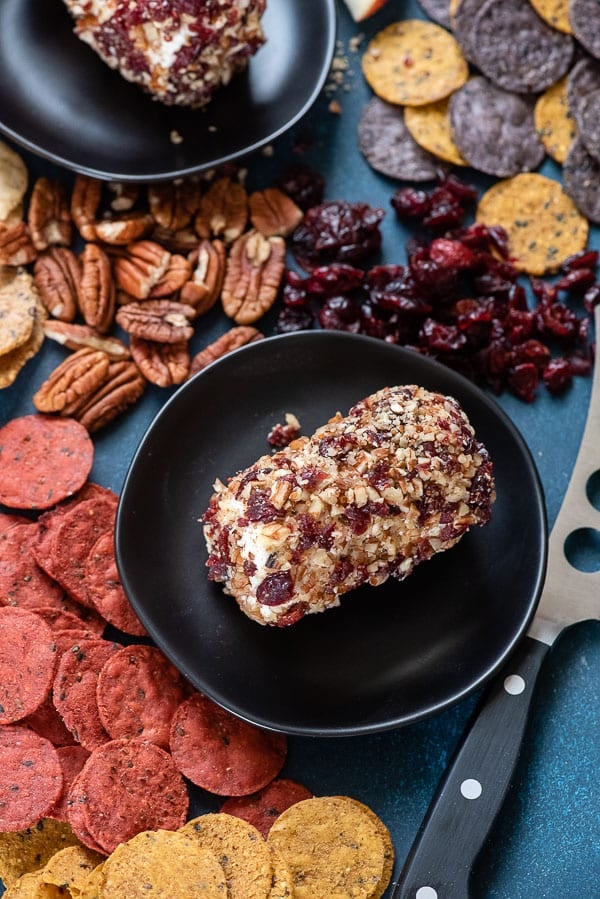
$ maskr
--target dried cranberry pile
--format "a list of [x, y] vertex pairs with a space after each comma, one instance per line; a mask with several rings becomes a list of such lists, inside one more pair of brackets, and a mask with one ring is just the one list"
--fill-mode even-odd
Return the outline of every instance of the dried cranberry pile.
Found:
[[[280, 332], [292, 332], [317, 326], [380, 338], [431, 356], [497, 393], [507, 390], [526, 402], [532, 401], [541, 382], [554, 395], [570, 386], [573, 376], [589, 374], [594, 351], [588, 335], [590, 320], [588, 314], [600, 300], [600, 286], [596, 280], [597, 251], [586, 251], [567, 260], [555, 284], [531, 277], [532, 304], [508, 255], [506, 234], [501, 228], [464, 224], [468, 209], [477, 199], [476, 189], [450, 174], [430, 191], [409, 187], [398, 189], [390, 200], [398, 218], [413, 225], [417, 235], [407, 242], [407, 264], [378, 265], [365, 271], [355, 266], [367, 260], [381, 244], [379, 225], [384, 213], [363, 203], [323, 202], [310, 208], [290, 242], [296, 261], [309, 273], [306, 277], [288, 269], [282, 293], [283, 306], [275, 328]], [[564, 300], [581, 299], [583, 310], [578, 314]]]

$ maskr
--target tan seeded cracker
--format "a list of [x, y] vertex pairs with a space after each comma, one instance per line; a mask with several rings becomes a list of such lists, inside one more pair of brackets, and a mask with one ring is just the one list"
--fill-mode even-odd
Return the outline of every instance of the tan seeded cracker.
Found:
[[72, 846], [61, 850], [48, 861], [39, 874], [44, 883], [68, 889], [71, 894], [79, 896], [81, 889], [94, 869], [105, 860], [103, 856], [84, 846]]
[[30, 873], [40, 868], [57, 852], [68, 846], [80, 845], [72, 830], [67, 824], [51, 819], [43, 819], [35, 826], [19, 832], [0, 833], [0, 878], [8, 888], [15, 883], [19, 877], [26, 873]]
[[103, 881], [100, 891], [101, 899], [147, 899], [148, 895], [155, 899], [172, 899], [176, 895], [177, 899], [226, 899], [225, 875], [214, 854], [200, 847], [193, 838], [180, 832], [159, 830], [143, 832], [117, 847], [105, 862], [103, 868]]
[[384, 847], [384, 863], [382, 876], [375, 890], [372, 895], [372, 899], [380, 899], [389, 885], [393, 871], [395, 852], [390, 833], [387, 827], [384, 823], [370, 807], [356, 799], [349, 797], [345, 797], [347, 801], [352, 802], [366, 814], [371, 819], [383, 841]]
[[463, 166], [469, 165], [461, 154], [452, 137], [448, 109], [449, 99], [445, 98], [434, 103], [416, 107], [404, 107], [404, 118], [406, 126], [414, 140], [424, 149], [441, 159], [456, 165]]
[[77, 895], [77, 899], [101, 899], [101, 890], [104, 883], [104, 864], [102, 863], [93, 870], [82, 885]]
[[570, 23], [568, 12], [569, 0], [530, 0], [531, 4], [541, 18], [553, 28], [564, 33], [569, 34], [573, 33]]
[[28, 173], [23, 159], [5, 143], [0, 140], [0, 221], [7, 219], [21, 202], [26, 192], [28, 184]]
[[46, 884], [41, 877], [41, 872], [26, 873], [16, 881], [4, 894], [4, 899], [58, 899], [65, 896], [64, 892], [54, 885]]
[[284, 857], [291, 869], [294, 880], [294, 896], [298, 899], [329, 899], [333, 896], [347, 896], [353, 899], [369, 899], [376, 895], [382, 881], [386, 850], [378, 828], [370, 817], [354, 802], [342, 796], [309, 798], [297, 803], [286, 810], [277, 818], [270, 829], [268, 840]]
[[11, 281], [0, 288], [0, 355], [8, 352], [25, 343], [31, 334], [36, 317], [37, 302], [37, 292], [34, 285], [32, 276], [23, 270], [18, 273]]
[[43, 323], [46, 317], [45, 311], [39, 304], [36, 309], [32, 331], [28, 339], [20, 346], [0, 356], [0, 389], [10, 386], [16, 379], [21, 370], [27, 362], [37, 354], [43, 343], [45, 338]]
[[273, 875], [270, 850], [257, 829], [242, 819], [223, 813], [211, 813], [196, 817], [180, 828], [179, 832], [193, 837], [201, 847], [214, 852], [225, 873], [229, 899], [269, 899]]
[[269, 845], [273, 872], [272, 877], [272, 884], [268, 899], [291, 899], [294, 895], [293, 879], [291, 869], [283, 857], [273, 846]]
[[570, 148], [577, 135], [577, 127], [569, 106], [567, 94], [567, 77], [565, 76], [539, 96], [536, 102], [534, 110], [534, 124], [540, 138], [548, 154], [557, 162], [564, 163]]
[[413, 106], [421, 106], [447, 97], [465, 83], [469, 75], [468, 65], [455, 39], [444, 29], [438, 25], [420, 20], [407, 20], [394, 23], [376, 34], [370, 42], [362, 59], [363, 73], [368, 83], [379, 97], [391, 103]]
[[483, 195], [479, 203], [476, 215], [477, 222], [504, 227], [508, 235], [509, 253], [517, 270], [534, 275], [556, 272], [565, 259], [585, 248], [589, 229], [588, 221], [579, 211], [558, 182], [538, 174], [520, 174], [514, 177], [498, 182]]

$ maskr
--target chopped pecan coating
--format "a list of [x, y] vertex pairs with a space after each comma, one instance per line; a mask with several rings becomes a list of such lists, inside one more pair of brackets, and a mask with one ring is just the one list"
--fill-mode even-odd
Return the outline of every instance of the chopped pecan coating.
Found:
[[168, 344], [155, 342], [132, 336], [130, 343], [131, 353], [134, 361], [145, 378], [150, 382], [160, 387], [169, 387], [183, 383], [187, 378], [190, 367], [190, 358], [187, 341]]
[[219, 240], [203, 240], [191, 255], [190, 260], [192, 271], [190, 279], [181, 287], [180, 300], [194, 307], [198, 316], [204, 314], [215, 304], [221, 292], [225, 274], [226, 259], [225, 244]]
[[264, 334], [256, 328], [248, 326], [239, 326], [230, 329], [215, 341], [196, 354], [192, 359], [190, 369], [190, 376], [199, 372], [216, 360], [241, 347], [264, 338]]
[[28, 211], [28, 224], [32, 242], [38, 251], [42, 251], [53, 245], [69, 246], [72, 238], [72, 225], [69, 205], [65, 189], [61, 182], [41, 176], [36, 181], [33, 188]]
[[61, 412], [66, 406], [90, 396], [98, 386], [104, 383], [108, 375], [109, 365], [109, 358], [104, 352], [83, 348], [70, 355], [58, 365], [33, 396], [33, 404], [37, 410], [44, 413]]
[[248, 198], [250, 218], [253, 227], [266, 237], [275, 236], [285, 237], [294, 231], [303, 219], [303, 212], [288, 195], [276, 188], [266, 188], [265, 190], [253, 192]]
[[222, 290], [222, 302], [225, 313], [239, 325], [252, 324], [270, 309], [276, 298], [283, 275], [285, 263], [285, 241], [280, 237], [265, 237], [255, 230], [250, 230], [236, 240], [230, 250], [227, 262], [224, 282]]
[[194, 308], [175, 301], [165, 300], [148, 300], [144, 302], [131, 303], [119, 308], [116, 315], [116, 322], [127, 332], [133, 336], [161, 343], [178, 343], [190, 339], [193, 334], [193, 328], [189, 323], [194, 317]]
[[195, 228], [198, 235], [206, 240], [214, 237], [221, 238], [227, 244], [232, 243], [244, 232], [248, 219], [248, 202], [247, 193], [242, 184], [227, 177], [216, 179], [201, 199], [199, 209], [195, 219]]
[[102, 333], [108, 331], [113, 321], [115, 306], [115, 287], [109, 258], [106, 254], [97, 244], [87, 243], [81, 256], [82, 271], [79, 292], [79, 301], [80, 309], [86, 324]]
[[63, 322], [71, 322], [75, 319], [79, 305], [79, 291], [81, 279], [81, 264], [75, 255], [68, 247], [51, 247], [37, 257], [34, 267], [34, 280], [42, 302], [50, 315]]

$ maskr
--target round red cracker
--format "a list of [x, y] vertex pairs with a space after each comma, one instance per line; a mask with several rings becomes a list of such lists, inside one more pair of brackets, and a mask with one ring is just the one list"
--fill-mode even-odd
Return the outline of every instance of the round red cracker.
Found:
[[79, 423], [72, 419], [33, 414], [14, 419], [0, 429], [0, 502], [11, 508], [22, 509], [47, 509], [79, 490], [87, 479], [93, 463], [93, 444], [87, 430]]
[[56, 649], [50, 629], [40, 617], [29, 611], [7, 606], [0, 608], [0, 724], [11, 724], [24, 718], [39, 708], [49, 694], [56, 665]]
[[261, 789], [277, 776], [284, 764], [287, 751], [287, 740], [284, 734], [263, 730], [238, 718], [220, 707], [200, 693], [196, 693], [181, 704], [175, 715], [171, 727], [170, 744], [172, 755], [180, 771], [195, 784], [215, 794], [225, 796], [237, 796], [248, 795]]
[[85, 567], [88, 556], [99, 537], [113, 528], [116, 511], [116, 503], [111, 497], [97, 496], [77, 503], [58, 516], [47, 530], [37, 546], [36, 555], [37, 560], [47, 573], [62, 585], [72, 599], [85, 607], [92, 608], [85, 583]]
[[63, 787], [60, 795], [49, 813], [49, 817], [69, 824], [68, 809], [68, 799], [71, 788], [76, 778], [81, 771], [90, 754], [86, 749], [78, 745], [71, 745], [56, 749], [63, 776]]
[[173, 716], [187, 694], [186, 685], [180, 674], [158, 648], [142, 645], [124, 646], [107, 660], [100, 673], [97, 689], [97, 700], [100, 718], [106, 730], [112, 738], [135, 737], [149, 741], [168, 750], [170, 728]]
[[90, 751], [108, 741], [109, 737], [101, 723], [96, 700], [96, 691], [99, 673], [107, 659], [118, 650], [119, 646], [106, 640], [96, 639], [77, 640], [76, 644], [61, 655], [53, 687], [53, 701], [66, 726], [80, 743]]
[[186, 785], [169, 754], [153, 744], [140, 740], [119, 739], [109, 742], [93, 751], [77, 779], [77, 789], [86, 797], [83, 806], [84, 823], [92, 839], [109, 852], [141, 831], [162, 829], [175, 830], [185, 822], [189, 804]]
[[18, 606], [31, 609], [41, 605], [59, 605], [64, 593], [63, 588], [38, 566], [32, 554], [39, 538], [39, 532], [37, 524], [33, 522], [15, 524], [0, 534], [0, 604]]
[[301, 784], [291, 780], [282, 778], [274, 780], [261, 790], [249, 796], [237, 797], [232, 797], [226, 800], [220, 811], [240, 818], [253, 825], [262, 835], [266, 839], [273, 822], [282, 812], [296, 803], [305, 799], [312, 798], [314, 794], [307, 788]]
[[91, 610], [86, 610], [76, 605], [77, 612], [62, 607], [36, 607], [35, 612], [46, 622], [53, 632], [60, 630], [85, 630], [92, 636], [100, 637], [105, 629], [106, 623], [102, 618]]
[[81, 787], [80, 779], [83, 768], [73, 781], [65, 801], [65, 812], [67, 821], [77, 838], [87, 847], [102, 854], [107, 854], [99, 844], [93, 839], [88, 830], [85, 818], [85, 811], [87, 803], [87, 796]]
[[75, 740], [74, 736], [68, 730], [54, 705], [50, 696], [35, 712], [23, 719], [22, 724], [27, 726], [40, 736], [49, 740], [55, 748], [70, 746], [74, 744]]
[[101, 535], [88, 555], [85, 567], [85, 580], [89, 600], [103, 618], [119, 630], [135, 636], [146, 636], [147, 632], [132, 607], [121, 584], [115, 558], [114, 543], [114, 531], [112, 530]]
[[48, 813], [60, 795], [63, 779], [57, 752], [50, 742], [25, 727], [17, 725], [0, 728], [0, 757], [2, 761], [0, 768], [0, 832], [18, 831], [32, 826]]
[[0, 513], [0, 535], [4, 534], [9, 528], [16, 524], [29, 524], [29, 519], [24, 516], [8, 513]]

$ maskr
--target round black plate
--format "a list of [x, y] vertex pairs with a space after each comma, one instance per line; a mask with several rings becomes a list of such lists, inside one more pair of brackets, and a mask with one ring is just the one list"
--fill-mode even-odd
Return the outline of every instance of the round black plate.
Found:
[[[61, 0], [2, 0], [0, 7], [0, 84], [4, 85], [0, 110], [0, 130], [27, 148], [73, 170], [112, 180], [148, 181], [180, 176], [230, 160], [267, 144], [296, 122], [315, 100], [326, 78], [333, 52], [335, 37], [335, 0], [269, 0], [263, 22], [267, 42], [251, 61], [248, 70], [219, 92], [205, 110], [172, 109], [151, 100], [140, 88], [125, 81], [73, 34], [73, 21]], [[184, 140], [174, 145], [169, 136], [174, 129]]]
[[[127, 475], [118, 511], [116, 541], [119, 569], [132, 603], [158, 645], [199, 689], [239, 716], [270, 728], [311, 735], [339, 735], [376, 731], [416, 721], [459, 700], [490, 677], [511, 650], [533, 615], [545, 572], [547, 534], [543, 494], [533, 461], [520, 435], [496, 403], [462, 377], [418, 354], [369, 338], [321, 331], [271, 338], [237, 351], [205, 370], [181, 388], [162, 409], [141, 442]], [[340, 409], [344, 414], [353, 403], [385, 385], [415, 383], [456, 396], [494, 460], [498, 496], [489, 525], [469, 532], [457, 546], [427, 562], [401, 583], [391, 580], [377, 588], [362, 588], [343, 598], [341, 606], [282, 630], [253, 623], [205, 574], [206, 551], [199, 519], [207, 506], [215, 477], [226, 478], [268, 452], [267, 433], [288, 411], [296, 414], [306, 435]]]

